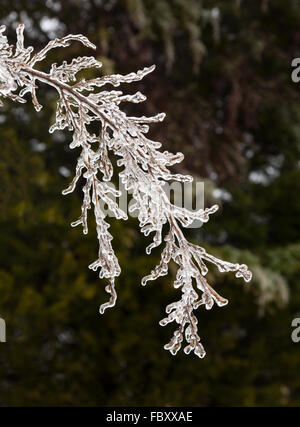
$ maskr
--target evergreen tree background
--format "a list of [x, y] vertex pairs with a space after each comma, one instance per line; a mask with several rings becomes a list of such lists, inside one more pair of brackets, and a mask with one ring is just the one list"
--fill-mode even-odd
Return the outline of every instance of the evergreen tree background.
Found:
[[[222, 275], [213, 270], [208, 280], [230, 301], [227, 307], [198, 311], [200, 334], [207, 351], [205, 359], [179, 354], [174, 358], [162, 348], [174, 327], [161, 328], [157, 323], [164, 315], [164, 307], [177, 295], [168, 276], [142, 289], [139, 281], [157, 263], [159, 252], [145, 256], [145, 242], [134, 219], [124, 222], [111, 220], [111, 230], [122, 270], [117, 286], [119, 296], [117, 306], [100, 316], [97, 309], [107, 296], [104, 291], [105, 282], [87, 268], [97, 251], [97, 242], [92, 227], [87, 237], [69, 225], [81, 209], [81, 191], [63, 198], [61, 191], [68, 184], [75, 165], [76, 152], [69, 151], [69, 133], [47, 134], [54, 112], [56, 93], [41, 85], [39, 96], [44, 108], [37, 114], [30, 103], [21, 105], [6, 102], [0, 113], [0, 313], [7, 323], [7, 343], [0, 345], [0, 405], [122, 405], [198, 406], [237, 405], [300, 405], [300, 345], [291, 341], [292, 319], [300, 316], [300, 170], [299, 166], [300, 134], [299, 86], [291, 80], [291, 60], [300, 56], [300, 6], [298, 0], [202, 0], [46, 0], [15, 1], [1, 0], [0, 22], [7, 25], [9, 40], [14, 41], [16, 24], [26, 23], [26, 43], [39, 48], [51, 38], [70, 33], [82, 33], [98, 46], [96, 57], [103, 61], [104, 72], [126, 73], [157, 63], [157, 70], [140, 84], [123, 86], [124, 93], [140, 90], [148, 96], [148, 101], [135, 108], [134, 113], [151, 114], [165, 110], [168, 119], [152, 128], [151, 135], [161, 141], [165, 149], [184, 152], [185, 160], [177, 169], [205, 180], [206, 204], [221, 203], [222, 210], [199, 230], [190, 230], [191, 238], [205, 243], [212, 253], [232, 261], [247, 263], [255, 275], [247, 286], [230, 274]], [[45, 71], [50, 63], [93, 53], [76, 43], [67, 49], [58, 49], [39, 66]]]

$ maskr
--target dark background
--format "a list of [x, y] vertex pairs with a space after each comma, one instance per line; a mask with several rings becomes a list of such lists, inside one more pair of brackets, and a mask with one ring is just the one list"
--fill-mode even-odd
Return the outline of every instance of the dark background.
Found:
[[[211, 253], [229, 261], [247, 263], [254, 274], [252, 282], [246, 285], [231, 274], [220, 275], [213, 269], [207, 278], [223, 296], [229, 298], [229, 306], [198, 311], [199, 331], [208, 355], [202, 360], [181, 352], [174, 357], [163, 349], [175, 326], [161, 327], [157, 324], [164, 315], [164, 307], [181, 292], [172, 288], [172, 275], [142, 287], [139, 282], [159, 260], [159, 251], [148, 257], [144, 251], [147, 242], [141, 236], [136, 220], [110, 222], [114, 244], [123, 272], [117, 283], [118, 305], [100, 317], [98, 307], [107, 298], [102, 281], [86, 267], [96, 258], [97, 242], [93, 228], [86, 237], [68, 224], [79, 215], [82, 197], [81, 190], [63, 198], [61, 191], [69, 182], [79, 152], [68, 149], [69, 132], [47, 133], [55, 111], [56, 93], [42, 85], [38, 92], [43, 111], [36, 113], [31, 103], [17, 104], [6, 101], [0, 113], [0, 313], [7, 323], [7, 343], [0, 344], [0, 403], [5, 406], [22, 405], [118, 405], [203, 406], [300, 405], [300, 345], [291, 341], [291, 321], [300, 315], [300, 203], [299, 199], [300, 181], [299, 154], [300, 148], [300, 124], [299, 86], [291, 80], [291, 60], [300, 55], [300, 3], [296, 0], [204, 0], [92, 0], [36, 1], [0, 0], [0, 24], [7, 24], [7, 36], [14, 44], [17, 23], [25, 22], [26, 44], [40, 49], [50, 38], [71, 33], [82, 33], [98, 46], [95, 56], [103, 62], [103, 72], [127, 73], [155, 63], [158, 69], [141, 83], [122, 86], [125, 93], [144, 92], [149, 99], [138, 107], [138, 113], [147, 115], [165, 111], [168, 118], [161, 124], [152, 126], [152, 137], [163, 142], [164, 149], [184, 152], [185, 160], [176, 170], [205, 180], [206, 205], [218, 202], [222, 208], [201, 230], [190, 230], [190, 238], [208, 248]], [[74, 42], [68, 49], [56, 49], [39, 68], [47, 72], [51, 63], [94, 53]]]

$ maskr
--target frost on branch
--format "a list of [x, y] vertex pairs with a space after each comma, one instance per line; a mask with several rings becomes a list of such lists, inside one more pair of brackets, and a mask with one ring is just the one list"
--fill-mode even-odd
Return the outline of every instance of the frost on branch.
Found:
[[[77, 72], [87, 68], [101, 68], [101, 63], [93, 57], [76, 57], [68, 64], [65, 60], [61, 65], [53, 64], [48, 74], [34, 69], [35, 64], [43, 60], [51, 49], [58, 47], [68, 47], [71, 41], [78, 41], [87, 47], [96, 48], [83, 35], [71, 35], [51, 41], [39, 53], [34, 53], [32, 47], [25, 48], [23, 35], [24, 25], [17, 27], [17, 46], [10, 46], [3, 34], [5, 27], [0, 27], [0, 95], [19, 102], [26, 102], [24, 95], [30, 92], [34, 107], [38, 111], [42, 108], [36, 97], [37, 82], [45, 83], [55, 88], [59, 96], [57, 103], [55, 123], [50, 127], [50, 133], [66, 128], [74, 134], [69, 148], [79, 150], [74, 178], [68, 187], [63, 191], [64, 195], [73, 192], [80, 177], [84, 179], [83, 190], [83, 201], [79, 218], [72, 223], [73, 227], [82, 225], [84, 235], [88, 233], [88, 211], [93, 210], [99, 246], [98, 258], [88, 267], [96, 272], [99, 268], [99, 277], [108, 279], [106, 290], [110, 296], [110, 300], [99, 308], [102, 314], [107, 307], [113, 307], [116, 301], [115, 278], [120, 275], [121, 270], [112, 246], [112, 238], [100, 202], [106, 203], [117, 219], [128, 219], [111, 196], [119, 197], [121, 193], [108, 185], [113, 175], [113, 167], [109, 157], [109, 152], [118, 157], [117, 165], [122, 168], [120, 176], [126, 190], [132, 190], [134, 202], [129, 212], [137, 211], [141, 230], [146, 236], [154, 232], [153, 242], [145, 249], [147, 253], [164, 242], [160, 263], [142, 281], [143, 285], [168, 273], [168, 267], [171, 260], [178, 266], [174, 287], [181, 288], [181, 299], [167, 306], [167, 317], [159, 322], [163, 326], [174, 321], [178, 326], [171, 341], [164, 347], [174, 355], [181, 347], [182, 341], [187, 341], [183, 351], [187, 354], [193, 351], [199, 357], [206, 355], [198, 334], [197, 320], [193, 312], [202, 304], [210, 310], [215, 302], [219, 306], [227, 305], [227, 300], [220, 296], [208, 283], [205, 277], [208, 271], [207, 263], [212, 263], [222, 272], [233, 272], [247, 282], [252, 278], [245, 264], [234, 264], [220, 260], [206, 252], [204, 248], [188, 242], [180, 227], [188, 227], [195, 219], [205, 222], [219, 209], [217, 205], [194, 212], [172, 204], [163, 189], [163, 185], [172, 179], [181, 182], [193, 180], [190, 176], [172, 173], [168, 168], [183, 160], [183, 154], [160, 151], [161, 143], [148, 139], [146, 135], [149, 129], [149, 124], [162, 121], [166, 114], [161, 113], [151, 117], [129, 117], [119, 108], [122, 102], [140, 103], [147, 98], [139, 92], [132, 95], [124, 95], [122, 91], [108, 88], [141, 80], [156, 67], [147, 67], [137, 72], [124, 75], [117, 74], [86, 80], [77, 78]], [[87, 126], [97, 121], [98, 134], [91, 134]], [[168, 232], [163, 236], [163, 225], [168, 225]], [[107, 90], [98, 90], [107, 85]]]

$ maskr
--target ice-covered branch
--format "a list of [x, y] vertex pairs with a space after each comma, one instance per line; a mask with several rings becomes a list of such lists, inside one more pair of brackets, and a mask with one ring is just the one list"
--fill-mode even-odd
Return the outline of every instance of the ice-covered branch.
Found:
[[[151, 274], [142, 279], [143, 285], [168, 273], [168, 267], [171, 260], [178, 265], [174, 288], [181, 288], [182, 294], [180, 300], [169, 305], [166, 310], [168, 316], [159, 323], [163, 326], [174, 320], [179, 326], [170, 342], [164, 347], [172, 353], [176, 354], [185, 338], [187, 344], [184, 349], [185, 353], [193, 352], [201, 358], [205, 353], [198, 334], [197, 321], [193, 311], [203, 304], [209, 310], [215, 302], [219, 307], [225, 305], [228, 301], [220, 296], [208, 283], [205, 277], [208, 271], [207, 262], [216, 265], [220, 272], [235, 272], [236, 277], [241, 277], [246, 281], [252, 279], [246, 265], [234, 264], [220, 260], [206, 252], [202, 247], [189, 243], [179, 226], [187, 227], [195, 220], [207, 222], [210, 216], [218, 209], [218, 205], [192, 212], [171, 203], [162, 187], [166, 181], [175, 180], [182, 182], [193, 180], [190, 176], [172, 173], [168, 168], [183, 160], [183, 154], [160, 151], [161, 144], [146, 137], [150, 124], [164, 120], [165, 114], [161, 113], [151, 117], [129, 117], [119, 107], [122, 102], [130, 102], [137, 103], [145, 101], [146, 97], [139, 92], [132, 95], [125, 95], [119, 90], [98, 90], [106, 85], [117, 87], [122, 83], [129, 83], [143, 79], [146, 75], [154, 70], [155, 66], [148, 67], [135, 73], [124, 75], [117, 74], [86, 80], [77, 80], [76, 73], [87, 68], [101, 68], [101, 63], [93, 57], [77, 57], [69, 63], [65, 61], [60, 65], [52, 64], [49, 73], [39, 71], [34, 68], [36, 63], [42, 61], [53, 48], [69, 46], [71, 41], [79, 41], [87, 47], [96, 48], [83, 35], [71, 35], [51, 41], [39, 53], [33, 53], [33, 47], [24, 48], [23, 26], [21, 24], [17, 30], [17, 42], [15, 47], [8, 44], [7, 39], [3, 34], [5, 27], [0, 27], [0, 95], [18, 102], [26, 102], [24, 95], [30, 92], [34, 107], [38, 112], [42, 107], [37, 100], [36, 91], [38, 82], [46, 83], [57, 90], [59, 97], [57, 104], [55, 123], [50, 127], [50, 132], [66, 128], [74, 134], [69, 148], [80, 150], [73, 180], [62, 194], [67, 194], [73, 192], [80, 178], [84, 179], [81, 215], [71, 226], [82, 225], [84, 234], [88, 233], [88, 211], [93, 209], [99, 246], [98, 258], [88, 267], [95, 271], [100, 268], [99, 277], [108, 279], [109, 283], [105, 289], [110, 295], [110, 300], [99, 308], [101, 313], [116, 303], [115, 278], [122, 272], [111, 244], [112, 238], [100, 202], [106, 203], [117, 219], [127, 219], [126, 215], [113, 200], [110, 195], [117, 197], [121, 195], [108, 184], [113, 174], [113, 167], [109, 157], [110, 151], [118, 158], [117, 165], [123, 168], [119, 174], [126, 190], [131, 190], [134, 202], [129, 211], [137, 211], [141, 230], [146, 236], [154, 232], [153, 242], [146, 248], [147, 255], [154, 248], [165, 242], [165, 246], [162, 250], [160, 264], [154, 268]], [[99, 130], [97, 134], [91, 134], [87, 125], [96, 121]], [[168, 225], [168, 232], [163, 236], [163, 225]]]

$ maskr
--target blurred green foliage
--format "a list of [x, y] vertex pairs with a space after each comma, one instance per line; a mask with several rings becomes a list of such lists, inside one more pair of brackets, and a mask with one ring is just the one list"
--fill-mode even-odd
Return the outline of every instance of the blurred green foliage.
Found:
[[[30, 103], [23, 105], [5, 103], [0, 113], [0, 230], [0, 313], [7, 323], [7, 343], [0, 345], [0, 404], [5, 405], [159, 405], [163, 406], [272, 405], [300, 405], [300, 345], [291, 341], [291, 320], [300, 315], [300, 250], [299, 151], [300, 147], [298, 86], [290, 80], [292, 58], [299, 56], [300, 29], [300, 7], [298, 1], [206, 0], [112, 0], [16, 1], [1, 0], [1, 23], [7, 23], [9, 36], [13, 38], [16, 24], [22, 21], [26, 24], [27, 43], [39, 48], [51, 37], [69, 33], [84, 33], [99, 47], [95, 55], [103, 61], [105, 72], [129, 72], [154, 63], [159, 66], [154, 74], [134, 87], [124, 87], [124, 91], [142, 90], [149, 98], [145, 104], [135, 109], [135, 113], [168, 112], [167, 121], [152, 128], [152, 136], [163, 142], [166, 149], [183, 151], [187, 158], [177, 169], [206, 179], [206, 196], [208, 205], [219, 194], [225, 194], [221, 210], [202, 229], [189, 231], [191, 239], [205, 244], [213, 254], [227, 260], [248, 263], [254, 273], [253, 281], [247, 286], [229, 274], [223, 275], [211, 270], [209, 280], [230, 301], [228, 306], [198, 313], [200, 333], [208, 354], [203, 361], [183, 354], [173, 357], [162, 348], [175, 326], [158, 327], [164, 308], [179, 293], [171, 287], [172, 274], [142, 289], [139, 281], [158, 262], [159, 250], [150, 257], [144, 254], [145, 239], [141, 237], [135, 219], [124, 222], [111, 220], [111, 230], [123, 273], [117, 283], [119, 298], [115, 308], [100, 316], [97, 308], [105, 299], [104, 282], [86, 268], [95, 256], [97, 244], [92, 226], [87, 236], [69, 226], [80, 210], [81, 192], [62, 198], [61, 191], [69, 182], [68, 171], [73, 172], [77, 152], [69, 151], [70, 134], [48, 134], [48, 126], [54, 113], [55, 95], [51, 89], [39, 88], [39, 100], [46, 107], [37, 114]], [[89, 53], [76, 44], [66, 50], [58, 50], [40, 66], [45, 71], [50, 63]]]

